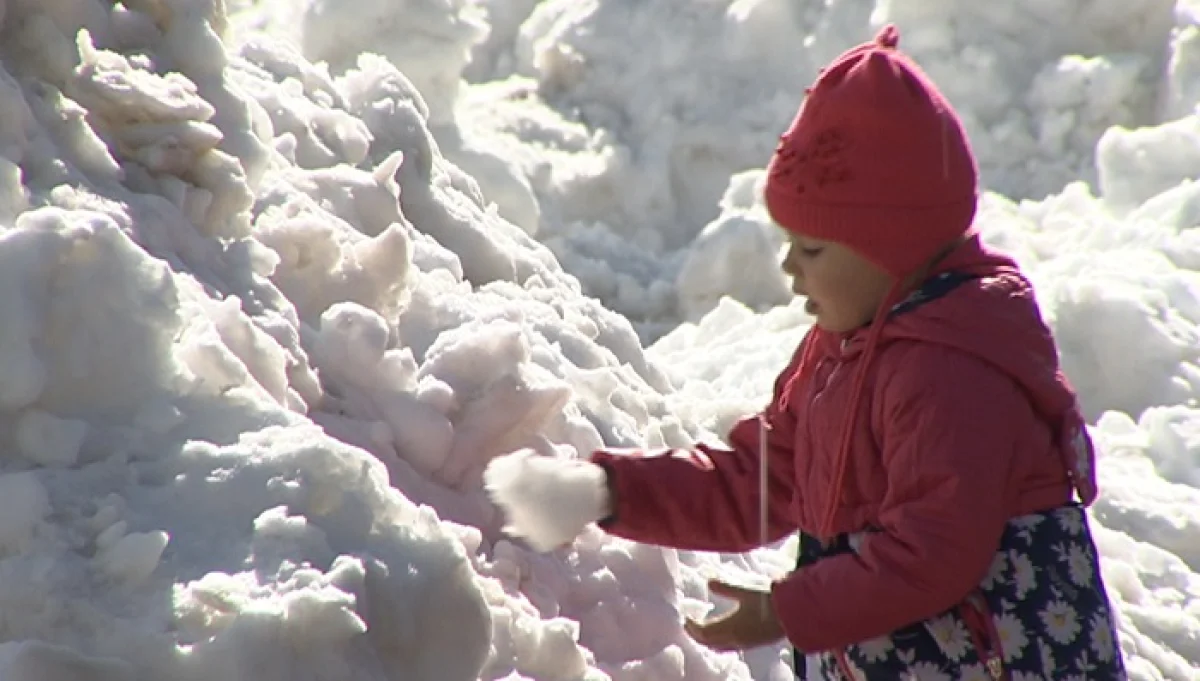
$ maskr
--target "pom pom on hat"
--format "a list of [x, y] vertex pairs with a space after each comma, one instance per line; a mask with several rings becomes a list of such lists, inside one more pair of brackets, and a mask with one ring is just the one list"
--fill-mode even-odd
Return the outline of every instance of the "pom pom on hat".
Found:
[[877, 35], [875, 41], [878, 46], [885, 48], [890, 48], [894, 49], [898, 47], [899, 39], [899, 31], [894, 25], [890, 24], [882, 29]]

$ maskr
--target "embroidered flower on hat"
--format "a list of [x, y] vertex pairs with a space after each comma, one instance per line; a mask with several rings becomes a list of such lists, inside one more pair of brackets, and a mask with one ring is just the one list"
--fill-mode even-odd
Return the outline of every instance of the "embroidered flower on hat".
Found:
[[811, 156], [820, 159], [832, 159], [844, 153], [849, 147], [849, 138], [844, 130], [837, 128], [828, 128], [816, 134], [811, 145]]
[[796, 143], [787, 135], [782, 136], [776, 150], [776, 162], [771, 174], [774, 181], [789, 179], [791, 188], [798, 195], [803, 194], [810, 185], [818, 189], [824, 189], [834, 185], [852, 182], [855, 177], [846, 156], [852, 145], [848, 132], [840, 127], [831, 127], [817, 133], [806, 143]]

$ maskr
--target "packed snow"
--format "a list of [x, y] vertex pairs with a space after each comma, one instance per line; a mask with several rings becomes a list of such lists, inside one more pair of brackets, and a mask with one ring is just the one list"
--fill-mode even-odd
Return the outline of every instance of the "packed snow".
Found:
[[819, 65], [889, 21], [964, 113], [988, 187], [978, 222], [988, 241], [1015, 254], [1032, 275], [1098, 439], [1103, 496], [1092, 511], [1132, 679], [1200, 680], [1200, 229], [1200, 6], [1191, 0], [1080, 0], [974, 3], [927, 0], [272, 0], [1, 0], [0, 25], [0, 436], [8, 453], [0, 470], [0, 678], [15, 681], [239, 680], [788, 680], [785, 646], [720, 656], [690, 641], [681, 620], [724, 606], [705, 591], [708, 576], [759, 582], [788, 569], [792, 542], [737, 556], [679, 552], [614, 540], [592, 526], [572, 544], [543, 552], [503, 536], [504, 520], [482, 490], [482, 470], [494, 456], [526, 447], [550, 456], [580, 457], [599, 445], [683, 445], [720, 438], [733, 421], [762, 407], [772, 380], [810, 323], [776, 268], [781, 238], [757, 199], [762, 166]]

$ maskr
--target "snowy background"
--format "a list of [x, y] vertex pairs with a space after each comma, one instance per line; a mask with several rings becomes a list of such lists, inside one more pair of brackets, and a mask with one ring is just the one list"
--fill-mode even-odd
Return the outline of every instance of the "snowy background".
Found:
[[1133, 679], [1200, 680], [1200, 229], [1200, 4], [1193, 0], [1029, 0], [1007, 3], [928, 0], [129, 0], [0, 0], [0, 679], [7, 681], [645, 680], [790, 679], [783, 647], [719, 656], [690, 642], [679, 622], [708, 608], [707, 575], [749, 580], [782, 573], [791, 561], [791, 543], [736, 557], [669, 551], [610, 539], [593, 529], [568, 549], [538, 555], [499, 535], [500, 520], [480, 490], [480, 471], [490, 458], [524, 445], [568, 457], [605, 445], [683, 445], [720, 436], [734, 419], [763, 407], [772, 380], [809, 324], [776, 266], [781, 241], [756, 196], [762, 167], [818, 66], [892, 21], [970, 125], [988, 192], [978, 221], [988, 241], [1013, 252], [1033, 276], [1100, 445], [1103, 497], [1092, 511]]

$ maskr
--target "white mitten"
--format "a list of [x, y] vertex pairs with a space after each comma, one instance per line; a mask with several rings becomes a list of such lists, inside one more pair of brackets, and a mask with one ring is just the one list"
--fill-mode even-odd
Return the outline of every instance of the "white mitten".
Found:
[[504, 530], [507, 534], [523, 537], [536, 551], [547, 551], [571, 542], [590, 523], [600, 520], [609, 514], [610, 503], [605, 469], [589, 461], [542, 456], [528, 448], [491, 460], [484, 473], [484, 485], [493, 501], [504, 510], [507, 521]]

